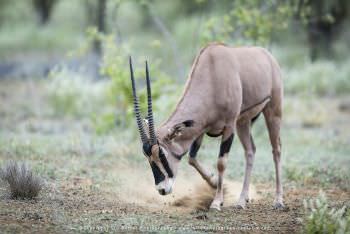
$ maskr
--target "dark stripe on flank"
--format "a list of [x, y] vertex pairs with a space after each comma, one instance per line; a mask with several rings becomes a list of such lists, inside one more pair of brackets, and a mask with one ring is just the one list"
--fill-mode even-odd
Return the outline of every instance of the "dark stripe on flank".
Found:
[[161, 148], [160, 147], [159, 153], [159, 157], [162, 164], [166, 172], [167, 173], [169, 178], [172, 178], [173, 176], [172, 170], [170, 168], [167, 160]]
[[155, 181], [155, 185], [159, 184], [159, 183], [165, 179], [165, 177], [159, 168], [155, 163], [156, 162], [152, 162], [150, 163], [151, 167], [154, 177]]
[[222, 135], [223, 133], [222, 131], [221, 133], [215, 134], [205, 133], [210, 137], [217, 137]]
[[224, 155], [225, 154], [229, 152], [234, 138], [234, 134], [232, 133], [225, 141], [221, 143], [220, 148], [220, 150], [219, 157], [223, 157]]
[[251, 119], [251, 125], [253, 125], [256, 120], [257, 120], [261, 113], [260, 111], [256, 116]]
[[271, 96], [268, 96], [266, 97], [261, 101], [249, 107], [244, 109], [245, 110], [241, 110], [240, 114], [242, 114], [252, 108], [256, 106], [261, 104], [266, 101], [266, 100], [271, 98]]

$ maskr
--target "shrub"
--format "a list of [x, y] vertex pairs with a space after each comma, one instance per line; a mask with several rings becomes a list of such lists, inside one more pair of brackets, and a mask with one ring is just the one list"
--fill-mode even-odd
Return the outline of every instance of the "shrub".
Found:
[[105, 82], [95, 82], [84, 77], [77, 72], [73, 72], [63, 66], [62, 68], [56, 68], [50, 72], [50, 79], [47, 86], [48, 96], [48, 100], [56, 116], [66, 116], [77, 117], [88, 116], [92, 113], [99, 111], [103, 105], [101, 105], [105, 99], [104, 93], [107, 86]]
[[303, 93], [308, 94], [313, 93], [319, 95], [326, 95], [345, 94], [350, 91], [350, 79], [349, 81], [350, 73], [350, 60], [337, 63], [337, 64], [331, 61], [318, 61], [314, 63], [307, 62], [300, 66], [286, 72], [284, 81], [285, 85], [286, 92], [293, 94], [299, 93]]
[[236, 0], [226, 7], [222, 14], [210, 16], [205, 23], [203, 32], [201, 33], [202, 40], [205, 44], [209, 41], [228, 41], [234, 39], [234, 43], [243, 44], [269, 45], [275, 35], [287, 29], [288, 27], [290, 17], [292, 17], [294, 4], [287, 2], [273, 0], [262, 3], [261, 1], [251, 0]]
[[349, 212], [350, 211], [346, 212], [346, 205], [339, 209], [334, 208], [330, 208], [325, 194], [321, 193], [319, 197], [313, 200], [305, 201], [304, 200], [304, 204], [307, 214], [304, 226], [304, 232], [307, 233], [350, 233], [350, 216]]
[[[91, 43], [94, 39], [101, 40], [103, 52], [100, 68], [101, 75], [108, 78], [98, 81], [88, 80], [77, 72], [73, 72], [65, 68], [51, 71], [51, 81], [48, 86], [49, 98], [50, 103], [54, 110], [55, 115], [62, 116], [81, 117], [86, 117], [97, 134], [105, 134], [109, 132], [117, 126], [129, 126], [133, 119], [133, 106], [128, 59], [128, 53], [129, 49], [127, 44], [116, 44], [114, 36], [99, 34], [93, 27], [88, 30], [88, 40], [87, 44]], [[152, 90], [153, 106], [154, 112], [168, 110], [169, 105], [174, 103], [174, 98], [177, 93], [175, 89], [177, 88], [173, 81], [164, 73], [158, 69], [161, 60], [152, 60], [150, 67], [150, 71], [152, 82]], [[146, 107], [145, 66], [144, 61], [141, 62], [134, 57], [135, 78], [137, 83], [141, 110], [145, 113]], [[168, 98], [162, 100], [162, 103], [158, 102], [162, 94], [166, 94]], [[87, 48], [78, 49], [79, 54]]]
[[27, 198], [28, 199], [32, 199], [37, 197], [42, 188], [43, 184], [41, 179], [37, 176], [33, 174], [32, 170], [24, 163], [20, 163], [12, 161], [10, 161], [1, 169], [0, 174], [0, 178], [8, 183], [10, 191], [11, 198], [17, 199], [18, 198], [23, 199]]
[[[124, 125], [127, 125], [132, 116], [133, 104], [128, 59], [129, 49], [127, 44], [123, 44], [117, 45], [115, 42], [115, 38], [111, 36], [104, 36], [102, 37], [104, 52], [101, 67], [101, 73], [109, 78], [111, 82], [107, 90], [107, 95], [109, 104], [115, 106], [116, 103], [118, 107], [116, 111], [119, 117], [117, 121]], [[170, 95], [171, 97], [172, 92], [168, 92], [168, 87], [174, 86], [174, 82], [164, 73], [160, 71], [159, 67], [162, 61], [155, 59], [150, 62], [149, 66], [152, 85], [152, 97], [154, 105], [154, 111], [156, 112], [159, 107], [155, 104], [162, 94]], [[133, 61], [134, 63], [135, 77], [137, 83], [140, 83], [137, 88], [141, 110], [146, 110], [146, 99], [145, 76], [145, 59], [140, 56], [143, 59], [138, 59], [135, 57]]]

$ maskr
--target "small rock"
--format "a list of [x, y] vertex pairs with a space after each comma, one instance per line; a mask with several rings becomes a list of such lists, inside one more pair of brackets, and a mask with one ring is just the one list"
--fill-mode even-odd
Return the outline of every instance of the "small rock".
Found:
[[339, 107], [338, 107], [340, 111], [346, 112], [350, 112], [350, 100], [346, 101], [342, 101], [339, 105]]
[[203, 220], [207, 220], [208, 218], [209, 217], [205, 214], [201, 215], [199, 215], [195, 217], [196, 219]]

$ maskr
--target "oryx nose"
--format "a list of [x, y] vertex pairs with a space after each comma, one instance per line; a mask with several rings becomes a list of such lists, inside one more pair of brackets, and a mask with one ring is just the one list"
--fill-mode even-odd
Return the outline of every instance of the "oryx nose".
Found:
[[159, 189], [158, 191], [160, 195], [166, 195], [166, 193], [165, 189]]

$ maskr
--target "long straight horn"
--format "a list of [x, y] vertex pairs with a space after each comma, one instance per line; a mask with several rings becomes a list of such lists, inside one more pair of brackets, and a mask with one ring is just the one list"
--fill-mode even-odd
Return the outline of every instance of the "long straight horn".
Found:
[[139, 132], [141, 139], [141, 140], [143, 144], [148, 143], [148, 138], [143, 127], [142, 119], [141, 118], [140, 111], [137, 94], [136, 93], [136, 89], [135, 85], [134, 74], [133, 69], [131, 55], [129, 58], [130, 72], [132, 87], [133, 96], [134, 112], [136, 119]]
[[146, 76], [147, 92], [148, 110], [149, 131], [150, 139], [150, 143], [151, 145], [155, 145], [157, 143], [156, 136], [155, 132], [153, 115], [152, 102], [151, 88], [148, 64], [146, 60]]

